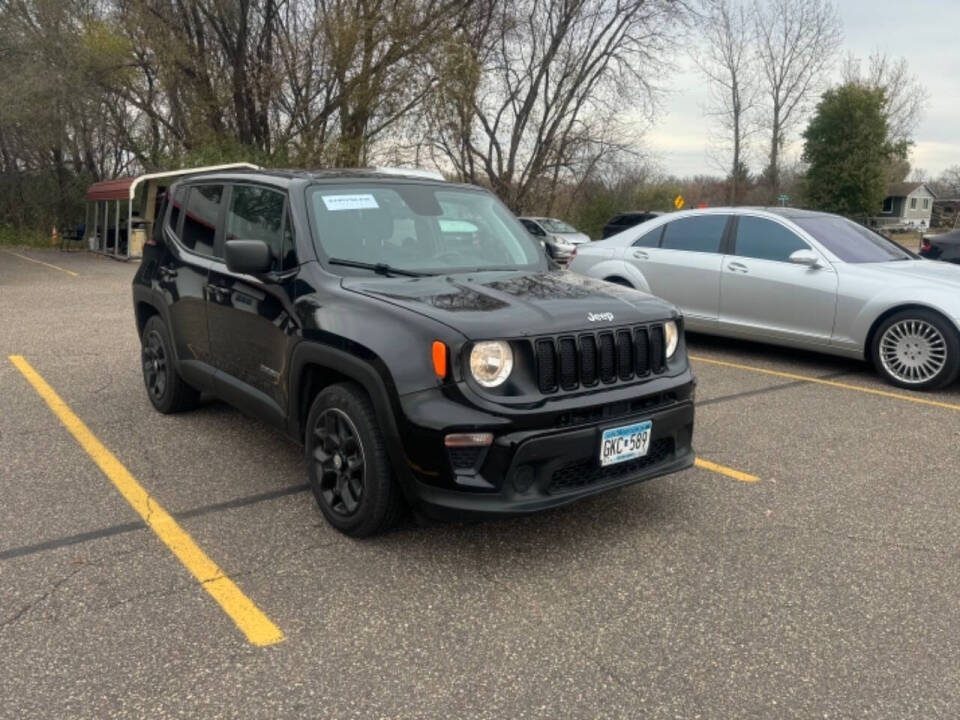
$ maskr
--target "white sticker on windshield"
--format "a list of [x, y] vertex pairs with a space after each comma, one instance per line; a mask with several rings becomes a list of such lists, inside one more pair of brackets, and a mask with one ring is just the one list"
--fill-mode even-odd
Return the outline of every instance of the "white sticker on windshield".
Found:
[[351, 194], [347, 195], [322, 195], [325, 206], [328, 211], [336, 211], [362, 209], [378, 209], [379, 207], [373, 195], [369, 194]]

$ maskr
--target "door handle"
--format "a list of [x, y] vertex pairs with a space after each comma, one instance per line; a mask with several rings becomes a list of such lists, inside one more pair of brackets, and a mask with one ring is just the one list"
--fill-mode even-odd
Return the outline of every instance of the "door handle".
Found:
[[230, 293], [229, 289], [217, 285], [209, 284], [205, 286], [210, 297], [210, 298], [219, 302], [225, 299], [225, 297], [229, 297]]
[[641, 250], [634, 250], [631, 255], [636, 259], [643, 260], [649, 260], [649, 254]]
[[157, 268], [162, 279], [169, 280], [177, 276], [177, 270], [170, 266], [162, 265]]
[[736, 262], [730, 262], [727, 266], [730, 271], [735, 272], [744, 273], [744, 274], [748, 272], [748, 267], [742, 263]]

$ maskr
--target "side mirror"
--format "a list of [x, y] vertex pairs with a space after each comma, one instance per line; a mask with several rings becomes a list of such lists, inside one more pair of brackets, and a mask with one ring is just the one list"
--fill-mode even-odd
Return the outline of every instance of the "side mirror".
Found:
[[225, 259], [227, 267], [231, 272], [252, 275], [259, 275], [269, 272], [272, 266], [271, 253], [266, 243], [260, 240], [230, 240], [225, 242]]
[[822, 266], [821, 260], [818, 254], [811, 250], [807, 249], [802, 249], [794, 252], [788, 257], [789, 262], [794, 264], [805, 265], [811, 268], [818, 268]]

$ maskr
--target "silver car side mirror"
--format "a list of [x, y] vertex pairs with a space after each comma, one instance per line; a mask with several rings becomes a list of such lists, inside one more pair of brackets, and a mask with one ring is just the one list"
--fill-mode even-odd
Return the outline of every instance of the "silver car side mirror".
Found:
[[823, 266], [820, 258], [814, 251], [807, 249], [802, 249], [794, 252], [789, 256], [788, 261], [794, 264], [805, 265], [812, 268], [818, 268]]

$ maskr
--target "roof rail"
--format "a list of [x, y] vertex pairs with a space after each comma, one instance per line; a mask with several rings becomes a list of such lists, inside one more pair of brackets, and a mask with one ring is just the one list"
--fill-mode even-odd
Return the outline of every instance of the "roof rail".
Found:
[[381, 174], [414, 177], [419, 177], [441, 181], [445, 181], [443, 174], [437, 171], [420, 168], [384, 167], [375, 166], [369, 169], [375, 172]]

